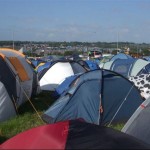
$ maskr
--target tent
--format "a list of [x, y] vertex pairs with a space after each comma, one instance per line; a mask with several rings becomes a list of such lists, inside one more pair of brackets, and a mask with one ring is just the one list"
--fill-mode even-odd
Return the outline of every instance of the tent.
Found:
[[65, 60], [65, 57], [64, 56], [56, 55], [47, 55], [49, 56], [45, 56], [40, 59], [46, 62], [57, 61], [61, 60]]
[[0, 57], [0, 122], [4, 121], [13, 117], [16, 115], [16, 111], [17, 103], [19, 103], [20, 99], [19, 97], [19, 93], [17, 93], [17, 86], [16, 77], [12, 70], [11, 69], [7, 64], [1, 54]]
[[130, 118], [126, 124], [124, 126], [122, 130], [122, 132], [123, 132], [139, 139], [145, 142], [146, 143], [150, 144], [150, 132], [149, 128], [150, 120], [150, 97], [141, 104]]
[[143, 59], [149, 61], [150, 61], [150, 56], [143, 56], [142, 60]]
[[141, 94], [143, 97], [143, 98], [148, 99], [146, 98], [150, 97], [150, 74], [141, 74], [136, 76], [130, 77], [129, 76], [129, 80], [134, 83], [136, 87], [140, 90]]
[[15, 102], [13, 98], [9, 96], [8, 92], [7, 91], [7, 90], [2, 82], [0, 82], [0, 122], [6, 121], [7, 120], [15, 116], [16, 116], [16, 111]]
[[[110, 67], [111, 68], [106, 68], [116, 72], [121, 74], [122, 75], [126, 77], [129, 77], [130, 75], [130, 71], [131, 73], [132, 66], [135, 61], [134, 59], [117, 59], [114, 61], [113, 62]], [[105, 69], [105, 66], [108, 64], [105, 64], [104, 67]]]
[[52, 65], [53, 62], [46, 62], [44, 63], [40, 63], [36, 68], [36, 70], [39, 76], [40, 76], [40, 73], [43, 69], [48, 68]]
[[[7, 120], [15, 116], [16, 116], [16, 114], [18, 107], [22, 104], [33, 95], [35, 95], [38, 91], [37, 85], [38, 81], [37, 80], [37, 76], [33, 69], [27, 61], [26, 64], [32, 71], [32, 80], [31, 84], [26, 84], [30, 81], [26, 80], [28, 79], [27, 73], [24, 67], [21, 63], [21, 59], [19, 59], [19, 56], [23, 57], [23, 55], [16, 51], [15, 53], [15, 50], [2, 48], [3, 49], [0, 49], [0, 59], [0, 77], [1, 89], [0, 94], [1, 92], [0, 105], [0, 122], [3, 121]], [[29, 88], [30, 91], [30, 87], [31, 85], [31, 95], [28, 95], [25, 90]]]
[[31, 60], [31, 62], [35, 69], [40, 63], [44, 63], [46, 62], [40, 59], [35, 59], [37, 60]]
[[117, 59], [133, 59], [133, 57], [129, 55], [122, 53], [120, 53], [115, 55], [109, 60], [112, 61], [113, 61]]
[[92, 124], [87, 123], [79, 120], [71, 120], [69, 121], [61, 122], [50, 125], [45, 125], [30, 129], [19, 134], [11, 138], [5, 142], [1, 144], [0, 148], [3, 149], [62, 149], [60, 150], [67, 149], [146, 149], [150, 148], [150, 145], [143, 142], [131, 136], [114, 129], [107, 127], [103, 127]]
[[88, 70], [92, 70], [99, 69], [99, 67], [96, 61], [92, 60], [78, 60], [77, 62], [88, 69]]
[[[16, 50], [11, 49], [7, 48], [0, 48], [0, 53], [2, 53], [5, 57], [5, 62], [6, 60], [8, 65], [12, 68], [19, 78], [19, 82], [21, 86], [20, 85], [21, 90], [19, 91], [23, 92], [20, 94], [20, 97], [22, 97], [22, 101], [20, 101], [20, 105], [21, 104], [30, 98], [31, 98], [33, 90], [33, 85], [33, 84], [37, 83], [36, 88], [38, 89], [39, 87], [37, 79], [37, 75], [35, 74], [34, 70], [30, 64], [29, 64], [24, 55]], [[35, 75], [36, 77], [36, 81], [35, 83], [34, 77]], [[34, 84], [34, 88], [35, 88], [35, 86]], [[34, 91], [36, 90], [34, 89]]]
[[105, 57], [105, 55], [100, 58], [99, 63], [99, 67], [102, 68], [103, 68], [103, 66], [106, 62], [110, 61], [110, 60], [114, 55], [109, 54], [111, 55], [106, 55]]
[[87, 122], [97, 124], [105, 124], [121, 122], [126, 122], [134, 112], [137, 108], [143, 101], [139, 91], [134, 85], [134, 84], [127, 79], [120, 75], [114, 72], [107, 70], [98, 70], [100, 69], [92, 71], [86, 72], [80, 75], [72, 82], [70, 86], [61, 97], [57, 99], [54, 104], [50, 106], [48, 110], [46, 110], [42, 116], [43, 120], [48, 123], [52, 123], [60, 121], [69, 120], [80, 118], [83, 118]]
[[40, 70], [39, 79], [41, 90], [54, 91], [55, 91], [55, 90], [58, 86], [59, 85], [65, 80], [65, 78], [70, 76], [76, 74], [83, 72], [84, 72], [88, 71], [78, 63], [74, 61], [57, 61], [53, 62], [48, 68], [44, 68], [41, 72]]
[[26, 48], [24, 47], [22, 47], [19, 51], [20, 53], [24, 53], [23, 54], [28, 52]]
[[80, 74], [77, 74], [70, 76], [66, 78], [65, 79], [55, 90], [52, 94], [53, 97], [56, 98], [60, 97], [65, 91], [67, 91], [73, 81], [77, 79], [76, 78], [82, 73], [78, 73]]
[[111, 70], [123, 75], [124, 76], [128, 78], [131, 76], [135, 76], [139, 75], [143, 73], [150, 73], [150, 62], [146, 61], [142, 59], [136, 59], [131, 58], [127, 59], [116, 59], [112, 61], [106, 62], [103, 66], [104, 70], [105, 69]]

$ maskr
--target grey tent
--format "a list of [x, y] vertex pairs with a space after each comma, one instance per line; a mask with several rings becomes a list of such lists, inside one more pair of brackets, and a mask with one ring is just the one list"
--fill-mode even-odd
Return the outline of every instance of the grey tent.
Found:
[[133, 136], [145, 142], [146, 143], [150, 144], [150, 131], [149, 127], [150, 123], [150, 97], [142, 103], [130, 118], [123, 128], [122, 131], [122, 132], [126, 132], [125, 133]]
[[13, 117], [16, 115], [16, 106], [19, 101], [19, 97], [17, 95], [17, 90], [16, 79], [15, 75], [11, 69], [7, 64], [4, 59], [3, 59], [0, 54], [0, 122], [4, 121]]
[[143, 101], [139, 91], [134, 85], [134, 84], [122, 76], [114, 72], [107, 70], [101, 70], [97, 69], [99, 70], [90, 71], [77, 76], [76, 80], [74, 80], [68, 89], [63, 93], [61, 97], [57, 99], [55, 103], [44, 113], [42, 117], [45, 122], [52, 123], [60, 121], [75, 119], [81, 118], [90, 123], [98, 124], [106, 124], [120, 122], [126, 122], [134, 112], [137, 108]]
[[107, 62], [103, 65], [103, 69], [106, 69], [111, 70], [123, 75], [124, 76], [128, 78], [131, 76], [135, 76], [139, 75], [143, 73], [150, 73], [150, 62], [147, 61], [142, 59], [137, 59], [130, 58], [126, 59], [115, 59], [111, 61]]
[[8, 93], [3, 83], [1, 81], [0, 83], [0, 122], [5, 121], [15, 116], [16, 116], [16, 111], [14, 103], [11, 98], [10, 98]]
[[[34, 74], [33, 69], [27, 62], [24, 55], [21, 54], [17, 51], [10, 49], [5, 48], [1, 48], [0, 51], [1, 52], [0, 57], [0, 75], [1, 89], [0, 93], [1, 97], [0, 102], [0, 121], [4, 121], [16, 115], [16, 110], [17, 108], [31, 97], [31, 94], [34, 94], [33, 95], [37, 93], [38, 82], [37, 78], [38, 79], [36, 74]], [[34, 77], [35, 75], [35, 79]]]

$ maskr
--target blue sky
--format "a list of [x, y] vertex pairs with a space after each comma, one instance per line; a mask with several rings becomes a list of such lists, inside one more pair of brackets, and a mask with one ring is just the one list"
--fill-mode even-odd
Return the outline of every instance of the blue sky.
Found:
[[4, 40], [8, 40], [33, 41], [68, 41], [95, 42], [99, 41], [104, 42], [115, 42], [117, 41], [141, 43], [150, 43], [150, 0], [0, 0], [0, 41]]

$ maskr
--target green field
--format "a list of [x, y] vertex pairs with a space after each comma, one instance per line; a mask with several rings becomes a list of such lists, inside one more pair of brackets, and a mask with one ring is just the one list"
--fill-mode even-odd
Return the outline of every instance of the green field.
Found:
[[52, 99], [50, 93], [44, 92], [42, 93], [41, 93], [37, 96], [31, 99], [32, 104], [33, 104], [36, 109], [36, 112], [34, 109], [29, 101], [28, 101], [21, 106], [18, 110], [18, 115], [15, 117], [11, 119], [4, 122], [0, 123], [0, 143], [1, 143], [14, 136], [19, 133], [24, 131], [33, 127], [39, 126], [45, 124], [41, 119], [40, 117], [43, 112], [54, 102], [54, 99]]
[[[40, 117], [43, 113], [43, 112], [47, 110], [51, 104], [55, 101], [51, 96], [51, 93], [43, 92], [37, 96], [31, 99], [32, 104], [33, 104], [36, 109], [36, 112], [33, 108], [30, 102], [28, 101], [21, 106], [18, 110], [18, 114], [16, 117], [6, 121], [2, 123], [0, 123], [0, 144], [4, 142], [8, 139], [18, 134], [19, 133], [29, 129], [35, 127], [45, 124]], [[118, 124], [110, 127], [120, 130], [123, 126], [123, 124]]]

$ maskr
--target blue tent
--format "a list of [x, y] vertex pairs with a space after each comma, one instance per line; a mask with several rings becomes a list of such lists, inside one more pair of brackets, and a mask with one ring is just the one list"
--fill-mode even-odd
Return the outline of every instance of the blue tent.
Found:
[[150, 62], [147, 61], [142, 59], [136, 59], [131, 58], [127, 59], [116, 59], [112, 61], [107, 62], [103, 65], [103, 69], [106, 69], [114, 71], [128, 78], [131, 76], [136, 76], [144, 73], [146, 74], [150, 73]]
[[42, 117], [45, 122], [52, 123], [65, 120], [76, 119], [81, 118], [90, 123], [98, 124], [106, 124], [118, 122], [126, 122], [133, 113], [137, 108], [143, 101], [139, 91], [134, 85], [134, 84], [127, 79], [120, 75], [114, 72], [107, 70], [98, 70], [100, 69], [92, 71], [86, 72], [80, 75], [71, 83], [69, 87], [61, 97], [57, 99], [53, 105], [44, 113]]
[[122, 75], [126, 77], [129, 77], [130, 75], [130, 71], [131, 73], [132, 67], [133, 65], [136, 60], [134, 59], [118, 59], [114, 60], [114, 61], [111, 66], [110, 69], [111, 70], [121, 74]]
[[46, 62], [40, 59], [36, 59], [38, 60], [31, 60], [32, 65], [35, 67], [36, 67], [41, 63]]
[[52, 61], [65, 60], [64, 56], [56, 55], [49, 55], [44, 57], [40, 59], [42, 59], [42, 60], [47, 62]]
[[38, 73], [42, 71], [42, 70], [51, 66], [52, 64], [52, 62], [46, 62], [46, 63], [38, 67], [37, 70]]
[[70, 76], [65, 79], [56, 89], [52, 94], [53, 97], [56, 98], [60, 97], [62, 94], [63, 93], [68, 90], [68, 89], [71, 84], [80, 74], [77, 74]]
[[135, 59], [131, 56], [123, 53], [119, 53], [119, 54], [113, 56], [110, 60], [111, 61], [113, 61], [117, 59]]
[[92, 60], [79, 60], [78, 63], [85, 67], [89, 70], [94, 70], [99, 69], [98, 63], [96, 61]]

